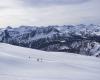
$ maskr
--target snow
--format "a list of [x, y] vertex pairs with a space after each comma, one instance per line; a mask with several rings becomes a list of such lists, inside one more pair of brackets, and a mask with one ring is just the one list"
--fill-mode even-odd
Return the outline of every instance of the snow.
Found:
[[[71, 53], [55, 52], [49, 52], [41, 51], [33, 49], [25, 48], [11, 45], [3, 43], [0, 43], [0, 80], [100, 80], [100, 58], [98, 58], [87, 56], [80, 55]], [[43, 60], [37, 61], [37, 59], [41, 59]]]

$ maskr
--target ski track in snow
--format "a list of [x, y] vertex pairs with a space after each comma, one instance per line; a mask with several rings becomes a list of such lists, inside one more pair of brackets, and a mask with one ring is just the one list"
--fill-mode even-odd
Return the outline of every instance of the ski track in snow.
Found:
[[[33, 49], [26, 48], [15, 46], [13, 46], [8, 44], [2, 43], [0, 43], [0, 80], [100, 80], [100, 58], [93, 57], [80, 55], [71, 53], [55, 52], [49, 52], [41, 51]], [[37, 59], [40, 59], [38, 62]], [[42, 57], [42, 61], [41, 59]]]

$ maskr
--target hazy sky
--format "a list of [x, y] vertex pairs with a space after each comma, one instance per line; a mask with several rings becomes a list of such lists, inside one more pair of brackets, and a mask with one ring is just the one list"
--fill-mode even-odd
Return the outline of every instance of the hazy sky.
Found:
[[89, 24], [91, 23], [96, 24], [100, 24], [100, 0], [0, 0], [0, 27], [3, 27], [11, 25], [11, 26], [28, 25], [56, 25], [73, 24]]

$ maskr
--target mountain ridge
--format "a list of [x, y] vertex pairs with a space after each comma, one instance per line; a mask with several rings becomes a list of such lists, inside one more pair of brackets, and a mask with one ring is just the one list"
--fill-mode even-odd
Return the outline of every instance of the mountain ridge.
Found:
[[9, 26], [8, 27], [4, 29], [0, 29], [0, 42], [8, 43], [11, 44], [19, 46], [31, 48], [36, 49], [47, 51], [54, 51], [67, 52], [71, 52], [84, 55], [93, 56], [91, 55], [99, 57], [100, 55], [100, 26], [98, 25], [91, 24], [89, 25], [79, 24], [81, 25], [67, 25], [59, 26], [55, 25], [57, 26], [38, 27], [34, 26], [36, 27], [28, 26], [21, 26], [17, 28], [13, 28]]

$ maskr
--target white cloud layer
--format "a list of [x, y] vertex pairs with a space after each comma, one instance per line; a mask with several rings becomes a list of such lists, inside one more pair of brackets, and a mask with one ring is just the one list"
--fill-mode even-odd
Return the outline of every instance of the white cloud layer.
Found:
[[5, 27], [11, 25], [11, 26], [28, 25], [56, 25], [73, 24], [82, 24], [80, 23], [89, 24], [91, 23], [96, 24], [100, 24], [100, 4], [99, 6], [100, 0], [0, 0], [0, 27]]

